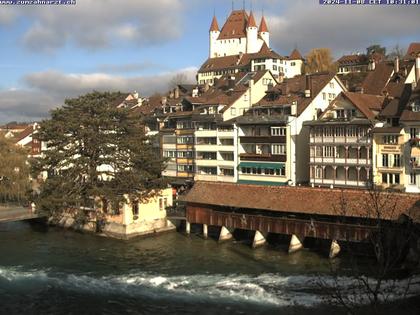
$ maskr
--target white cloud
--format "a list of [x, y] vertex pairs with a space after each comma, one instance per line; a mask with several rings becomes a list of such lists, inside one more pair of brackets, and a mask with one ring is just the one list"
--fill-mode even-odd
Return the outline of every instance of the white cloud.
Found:
[[29, 74], [23, 78], [26, 88], [22, 89], [8, 90], [0, 91], [0, 123], [4, 123], [10, 121], [29, 121], [38, 120], [47, 116], [49, 110], [63, 104], [65, 98], [72, 98], [95, 90], [100, 91], [113, 91], [130, 92], [137, 90], [142, 96], [148, 96], [156, 92], [166, 92], [170, 81], [176, 74], [183, 73], [187, 76], [188, 82], [195, 82], [195, 75], [197, 71], [196, 67], [191, 67], [171, 72], [162, 73], [152, 76], [141, 76], [131, 77], [115, 76], [103, 73], [85, 74], [67, 74], [55, 71], [47, 71]]
[[372, 44], [394, 45], [398, 43], [405, 46], [414, 38], [418, 39], [418, 29], [420, 29], [419, 6], [360, 6], [319, 6], [318, 1], [296, 0], [288, 3], [283, 11], [268, 14], [268, 22], [272, 38], [272, 46], [284, 53], [289, 53], [296, 44], [303, 54], [316, 47], [330, 47], [338, 57], [343, 53], [350, 53], [356, 51], [364, 51], [366, 47]]
[[50, 52], [62, 47], [69, 41], [84, 48], [96, 49], [110, 46], [115, 39], [130, 41], [141, 46], [154, 44], [177, 38], [181, 35], [181, 24], [182, 18], [181, 11], [184, 5], [181, 0], [159, 0], [149, 1], [127, 0], [78, 0], [76, 6], [23, 6], [11, 11], [15, 16], [11, 17], [0, 11], [0, 23], [11, 23], [15, 18], [16, 14], [26, 17], [30, 24], [22, 39], [23, 44], [34, 52]]

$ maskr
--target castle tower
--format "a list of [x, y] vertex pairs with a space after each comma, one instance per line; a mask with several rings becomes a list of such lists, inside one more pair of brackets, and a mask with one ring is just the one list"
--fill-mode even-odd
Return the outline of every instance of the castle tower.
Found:
[[258, 45], [258, 28], [255, 21], [252, 11], [251, 11], [246, 29], [247, 41], [247, 53], [254, 53], [258, 52], [259, 48]]
[[264, 16], [262, 16], [261, 22], [259, 28], [259, 32], [260, 36], [264, 41], [267, 45], [269, 48], [270, 46], [270, 36], [266, 22]]
[[217, 47], [218, 43], [217, 41], [220, 34], [218, 23], [215, 15], [213, 18], [209, 32], [209, 37], [210, 43], [209, 48], [210, 46], [209, 53], [209, 58], [213, 58], [218, 57], [217, 54]]

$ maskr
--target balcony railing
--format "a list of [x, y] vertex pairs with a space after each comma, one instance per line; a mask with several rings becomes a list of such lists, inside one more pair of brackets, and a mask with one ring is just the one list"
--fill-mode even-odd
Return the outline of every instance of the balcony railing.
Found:
[[240, 141], [242, 144], [249, 143], [286, 143], [286, 137], [284, 136], [272, 136], [268, 135], [262, 136], [250, 136], [246, 135], [248, 136], [242, 136], [240, 137]]
[[282, 162], [286, 162], [287, 160], [287, 156], [285, 155], [275, 155], [268, 153], [264, 154], [248, 153], [244, 153], [240, 154], [240, 159], [243, 161], [267, 161]]

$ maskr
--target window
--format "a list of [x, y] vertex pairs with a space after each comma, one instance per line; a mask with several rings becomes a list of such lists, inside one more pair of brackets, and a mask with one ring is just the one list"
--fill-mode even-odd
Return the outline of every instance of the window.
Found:
[[396, 167], [400, 167], [401, 165], [401, 156], [396, 154], [395, 156], [394, 154], [394, 165], [392, 166]]
[[316, 167], [315, 170], [315, 178], [320, 179], [322, 179], [322, 168], [320, 167]]
[[182, 136], [177, 138], [177, 144], [192, 144], [193, 142], [193, 137], [191, 136]]
[[382, 166], [384, 167], [388, 167], [388, 164], [389, 158], [388, 154], [382, 154]]
[[276, 144], [272, 144], [271, 149], [272, 154], [275, 155], [285, 155], [286, 153], [286, 146], [284, 145]]
[[416, 185], [417, 180], [415, 179], [417, 179], [416, 176], [417, 178], [416, 174], [412, 173], [410, 175], [410, 184], [415, 185]]
[[273, 70], [277, 71], [278, 67], [277, 65], [273, 65]]
[[178, 158], [192, 158], [193, 156], [193, 151], [178, 151], [177, 154]]
[[177, 167], [177, 171], [180, 172], [193, 172], [193, 165], [178, 165]]
[[326, 100], [326, 94], [324, 91], [322, 94], [323, 100]]
[[333, 89], [334, 88], [334, 84], [335, 83], [331, 82], [329, 83], [329, 87]]
[[335, 147], [331, 146], [327, 146], [325, 147], [324, 148], [324, 157], [334, 157], [335, 153]]
[[138, 216], [139, 214], [139, 202], [137, 201], [135, 201], [132, 206], [133, 216]]
[[417, 138], [419, 133], [419, 129], [417, 128], [410, 128], [410, 135], [411, 139], [416, 138]]
[[161, 211], [165, 210], [168, 205], [167, 197], [159, 197], [159, 210]]
[[244, 94], [244, 101], [248, 101], [248, 95], [246, 94]]
[[318, 147], [320, 146], [316, 147], [315, 154], [316, 157], [320, 157], [324, 156], [322, 154], [323, 150], [322, 152], [322, 147]]
[[285, 136], [286, 134], [286, 128], [282, 127], [271, 127], [271, 135], [274, 136]]
[[345, 110], [343, 109], [338, 109], [337, 108], [336, 113], [337, 118], [345, 118]]
[[392, 135], [388, 135], [383, 137], [383, 143], [386, 144], [397, 144], [398, 142], [398, 136]]
[[295, 62], [291, 62], [291, 66], [295, 66], [297, 64]]

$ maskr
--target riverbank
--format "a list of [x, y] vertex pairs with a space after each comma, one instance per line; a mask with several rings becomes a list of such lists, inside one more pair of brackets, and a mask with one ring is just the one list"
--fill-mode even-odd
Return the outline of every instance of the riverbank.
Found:
[[[333, 311], [330, 306], [322, 304], [324, 294], [315, 283], [319, 277], [328, 277], [331, 262], [319, 254], [306, 250], [290, 255], [276, 247], [268, 246], [254, 250], [242, 242], [218, 243], [212, 239], [204, 240], [197, 235], [186, 236], [180, 233], [170, 233], [126, 241], [78, 233], [69, 230], [22, 223], [0, 224], [0, 295], [2, 299], [2, 310], [8, 314], [58, 314], [124, 314], [128, 313], [161, 314], [271, 314], [275, 313], [288, 314], [327, 314]], [[345, 257], [334, 261], [345, 271], [347, 267]], [[334, 309], [333, 314], [341, 314]]]

